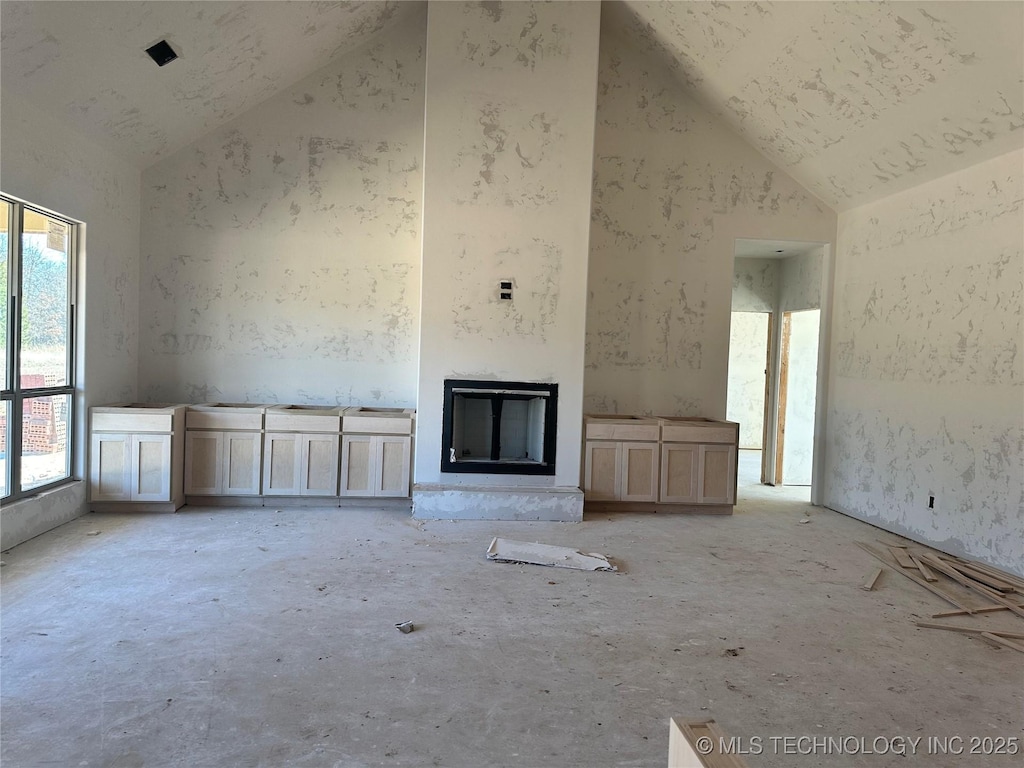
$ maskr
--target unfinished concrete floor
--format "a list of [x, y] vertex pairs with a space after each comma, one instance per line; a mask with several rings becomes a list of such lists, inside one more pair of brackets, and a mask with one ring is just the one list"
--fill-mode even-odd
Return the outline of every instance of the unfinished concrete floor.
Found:
[[[1021, 737], [1022, 656], [952, 633], [916, 629], [911, 621], [949, 607], [904, 578], [887, 573], [875, 593], [858, 588], [876, 564], [852, 542], [887, 535], [854, 520], [792, 499], [796, 491], [748, 487], [734, 517], [619, 514], [588, 517], [585, 523], [413, 522], [407, 512], [375, 510], [186, 508], [174, 515], [88, 515], [5, 553], [2, 574], [2, 766], [206, 767], [263, 766], [664, 766], [669, 716], [714, 717], [732, 736], [763, 739], [764, 754], [747, 757], [750, 766], [1019, 766], [1020, 756], [962, 757], [928, 755], [922, 741], [916, 755], [790, 754], [770, 737], [887, 737]], [[494, 535], [566, 545], [607, 554], [621, 566], [621, 573], [591, 573], [488, 562], [483, 553]], [[412, 619], [417, 631], [401, 635], [393, 625]], [[1020, 620], [992, 615], [987, 622]]]

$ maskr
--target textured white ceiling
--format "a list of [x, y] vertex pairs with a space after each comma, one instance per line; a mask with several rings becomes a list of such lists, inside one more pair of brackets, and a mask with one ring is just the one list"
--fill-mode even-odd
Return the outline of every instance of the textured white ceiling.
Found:
[[693, 97], [728, 123], [758, 149], [836, 209], [850, 208], [1024, 146], [1024, 3], [969, 0], [930, 2], [626, 2], [605, 3], [605, 12], [639, 46], [661, 56]]
[[[1024, 2], [976, 0], [928, 2], [724, 2], [616, 0], [603, 4], [612, 24], [642, 48], [660, 56], [690, 94], [832, 207], [843, 210], [938, 177], [1024, 145]], [[0, 88], [27, 96], [34, 104], [144, 167], [242, 113], [380, 32], [413, 4], [400, 2], [256, 2], [129, 0], [124, 2], [3, 0], [0, 4]], [[182, 58], [158, 69], [143, 49], [166, 37]]]
[[735, 242], [734, 257], [739, 258], [784, 259], [793, 256], [798, 256], [810, 254], [822, 248], [824, 244], [804, 241], [789, 241], [750, 239], [738, 238]]
[[[238, 115], [327, 64], [333, 58], [377, 32], [403, 10], [400, 2], [223, 2], [219, 0], [196, 2], [158, 1], [99, 2], [83, 0], [67, 2], [5, 1], [0, 4], [0, 88], [22, 94], [39, 107], [144, 167]], [[144, 52], [145, 48], [166, 37], [181, 58], [160, 69]]]

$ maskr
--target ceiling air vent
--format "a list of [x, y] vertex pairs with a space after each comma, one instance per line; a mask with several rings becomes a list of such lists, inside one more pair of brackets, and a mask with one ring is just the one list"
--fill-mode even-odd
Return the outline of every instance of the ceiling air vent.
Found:
[[162, 67], [174, 60], [178, 58], [178, 54], [173, 50], [166, 40], [161, 40], [152, 46], [146, 49], [146, 52], [158, 66]]

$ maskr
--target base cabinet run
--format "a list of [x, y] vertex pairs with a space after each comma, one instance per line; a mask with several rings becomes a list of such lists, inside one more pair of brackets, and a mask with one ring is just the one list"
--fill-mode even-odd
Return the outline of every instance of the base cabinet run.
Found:
[[585, 420], [584, 494], [588, 502], [631, 502], [644, 505], [679, 505], [675, 508], [692, 507], [696, 511], [728, 512], [735, 503], [737, 463], [738, 425], [732, 422], [684, 417], [648, 417], [588, 415]]

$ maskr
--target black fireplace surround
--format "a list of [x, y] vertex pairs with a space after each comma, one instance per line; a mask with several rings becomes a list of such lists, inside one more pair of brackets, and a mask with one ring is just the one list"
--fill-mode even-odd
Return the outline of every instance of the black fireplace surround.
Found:
[[441, 473], [484, 473], [530, 475], [555, 475], [555, 464], [558, 384], [546, 383], [453, 379], [445, 379], [444, 390], [441, 465]]

